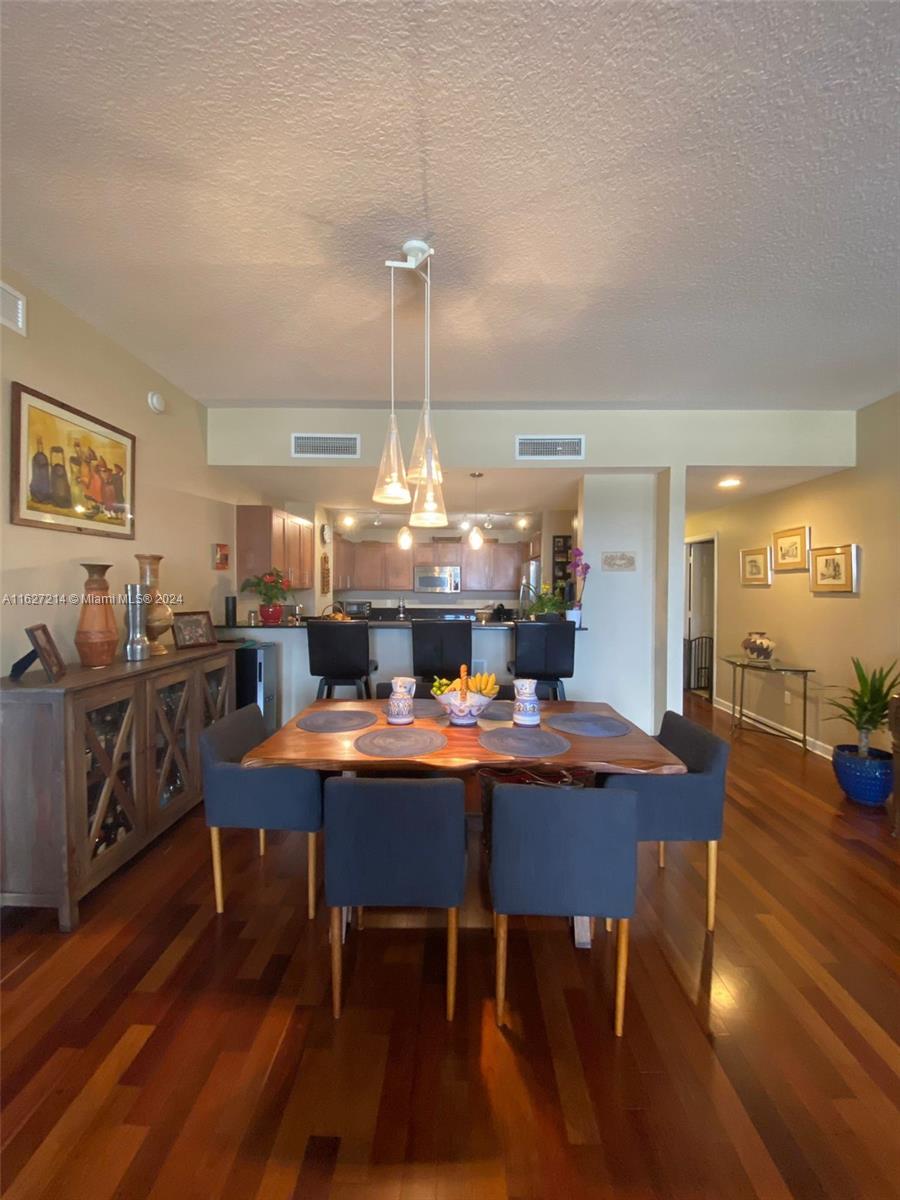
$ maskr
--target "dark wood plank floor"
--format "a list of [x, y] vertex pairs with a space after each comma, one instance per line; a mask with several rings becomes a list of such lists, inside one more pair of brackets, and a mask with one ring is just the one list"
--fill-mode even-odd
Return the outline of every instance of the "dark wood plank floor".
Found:
[[[654, 847], [641, 848], [639, 907], [633, 930], [625, 1036], [618, 1044], [611, 1031], [613, 946], [603, 934], [590, 952], [575, 951], [563, 921], [510, 921], [509, 1029], [496, 1029], [491, 998], [493, 941], [476, 880], [462, 921], [457, 1019], [449, 1026], [443, 1015], [444, 932], [434, 924], [402, 929], [374, 917], [345, 947], [346, 1009], [338, 1025], [330, 1018], [326, 911], [311, 925], [305, 915], [305, 843], [300, 835], [271, 835], [268, 856], [258, 859], [255, 834], [225, 835], [226, 915], [214, 917], [205, 824], [195, 813], [85, 902], [80, 931], [59, 936], [51, 913], [6, 912], [3, 945], [3, 1195], [11, 1200], [370, 1200], [620, 1198], [630, 1200], [895, 1200], [900, 1178], [900, 1122], [898, 850], [880, 819], [843, 803], [827, 762], [760, 733], [743, 732], [734, 747], [720, 865], [719, 922], [714, 939], [704, 937], [704, 848], [671, 845], [665, 871], [657, 870]], [[689, 712], [725, 733], [725, 718], [694, 697]]]

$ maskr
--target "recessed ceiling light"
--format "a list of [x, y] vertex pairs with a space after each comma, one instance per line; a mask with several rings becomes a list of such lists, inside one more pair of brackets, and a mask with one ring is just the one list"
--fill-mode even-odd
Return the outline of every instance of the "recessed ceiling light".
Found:
[[372, 523], [374, 527], [380, 527], [382, 523], [382, 519], [380, 514], [373, 519]]
[[355, 524], [355, 517], [350, 514], [346, 514], [341, 519], [341, 524], [346, 528], [352, 528]]
[[528, 518], [523, 516], [517, 521], [517, 525], [520, 530], [523, 530], [527, 528], [529, 523]]
[[719, 480], [717, 486], [724, 489], [735, 488], [741, 486], [742, 481], [739, 477], [730, 476]]
[[471, 523], [468, 519], [464, 519], [464, 520], [460, 522], [459, 528], [463, 531], [468, 531], [471, 527]]

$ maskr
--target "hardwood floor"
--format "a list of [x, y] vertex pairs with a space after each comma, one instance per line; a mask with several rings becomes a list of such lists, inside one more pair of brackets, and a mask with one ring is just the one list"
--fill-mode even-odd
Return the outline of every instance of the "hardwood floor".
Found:
[[[841, 798], [826, 761], [763, 734], [744, 731], [733, 747], [715, 937], [705, 936], [705, 846], [670, 845], [660, 871], [655, 844], [641, 847], [639, 902], [632, 933], [624, 1038], [613, 1037], [614, 944], [600, 922], [592, 951], [576, 951], [564, 921], [510, 919], [506, 1030], [494, 1025], [492, 922], [481, 904], [476, 871], [461, 920], [456, 1020], [444, 1019], [444, 914], [408, 929], [374, 912], [344, 946], [344, 1016], [331, 1020], [326, 908], [307, 921], [304, 836], [272, 833], [261, 859], [255, 834], [223, 831], [225, 914], [215, 917], [207, 829], [196, 812], [84, 902], [82, 927], [69, 937], [57, 934], [52, 912], [5, 912], [3, 943], [3, 1196], [11, 1200], [398, 1200], [626, 1198], [630, 1200], [892, 1200], [898, 1196], [900, 1137], [898, 846], [887, 834], [887, 820], [852, 809]], [[726, 734], [728, 720], [691, 696], [688, 713]]]

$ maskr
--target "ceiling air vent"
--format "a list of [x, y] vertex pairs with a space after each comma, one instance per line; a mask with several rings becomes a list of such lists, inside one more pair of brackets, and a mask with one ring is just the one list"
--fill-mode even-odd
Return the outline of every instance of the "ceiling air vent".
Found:
[[0, 282], [0, 322], [26, 337], [26, 297], [5, 283]]
[[322, 434], [294, 433], [292, 437], [291, 456], [299, 458], [358, 459], [360, 455], [360, 434]]
[[583, 460], [585, 456], [585, 437], [581, 435], [552, 436], [516, 435], [516, 452], [515, 456], [517, 460]]

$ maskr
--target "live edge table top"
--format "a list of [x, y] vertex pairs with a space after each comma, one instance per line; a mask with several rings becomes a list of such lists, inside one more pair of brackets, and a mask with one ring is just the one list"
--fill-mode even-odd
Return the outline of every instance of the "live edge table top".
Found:
[[[489, 728], [509, 727], [509, 723], [486, 721], [472, 727], [451, 726], [446, 717], [416, 717], [415, 728], [439, 731], [447, 737], [446, 745], [434, 753], [412, 758], [380, 758], [359, 752], [353, 744], [360, 735], [386, 726], [386, 700], [321, 700], [294, 716], [278, 731], [245, 755], [242, 762], [247, 766], [291, 765], [320, 770], [397, 770], [413, 767], [445, 770], [456, 773], [490, 765], [526, 764], [531, 766], [580, 767], [599, 773], [642, 774], [685, 774], [686, 766], [654, 739], [629, 722], [605, 703], [571, 702], [546, 702], [541, 706], [544, 718], [554, 713], [593, 712], [625, 721], [629, 731], [617, 737], [590, 737], [564, 733], [571, 749], [548, 758], [522, 758], [492, 751], [479, 744], [480, 733]], [[297, 727], [297, 720], [307, 713], [320, 710], [364, 710], [374, 714], [378, 722], [367, 728], [338, 733], [311, 733]]]

